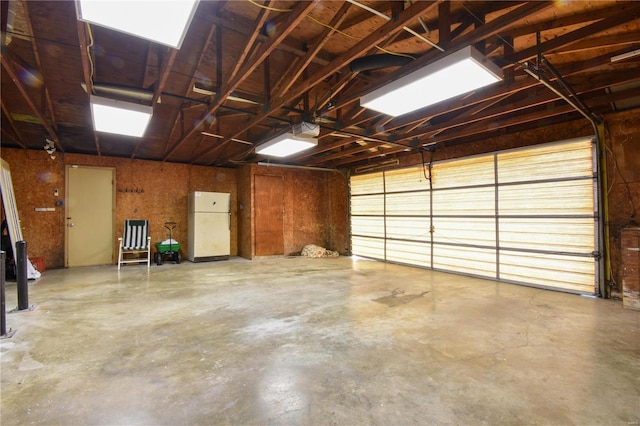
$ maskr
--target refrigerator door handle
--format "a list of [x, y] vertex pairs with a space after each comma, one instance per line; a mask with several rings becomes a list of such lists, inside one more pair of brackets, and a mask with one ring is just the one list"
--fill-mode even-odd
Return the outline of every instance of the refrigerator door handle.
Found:
[[231, 230], [231, 212], [229, 212], [228, 215], [228, 222], [229, 230]]

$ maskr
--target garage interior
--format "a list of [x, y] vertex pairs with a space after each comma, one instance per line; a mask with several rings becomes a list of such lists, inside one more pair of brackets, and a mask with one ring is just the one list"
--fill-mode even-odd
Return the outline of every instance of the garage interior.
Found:
[[[42, 273], [28, 284], [33, 310], [7, 313], [7, 325], [16, 333], [1, 340], [2, 424], [369, 424], [454, 423], [631, 424], [640, 422], [640, 228], [637, 216], [640, 204], [640, 4], [633, 1], [528, 2], [518, 1], [199, 1], [192, 6], [186, 31], [176, 47], [105, 27], [79, 16], [84, 9], [74, 1], [2, 1], [2, 163], [11, 169], [12, 196], [3, 191], [3, 219], [16, 218], [30, 258]], [[152, 243], [167, 239], [166, 222], [176, 222], [173, 238], [188, 246], [188, 196], [196, 191], [230, 193], [230, 260], [116, 266], [125, 220], [147, 219]], [[498, 71], [498, 82], [394, 116], [363, 105], [371, 95], [439, 64], [469, 48]], [[97, 131], [93, 116], [97, 97], [153, 113], [141, 137]], [[76, 194], [71, 178], [76, 171], [110, 173], [106, 188], [93, 191], [108, 207]], [[288, 133], [311, 142], [307, 150], [283, 158], [260, 153], [272, 139]], [[339, 252], [340, 257], [313, 259], [299, 255], [308, 243]], [[6, 282], [6, 310], [16, 305], [16, 283]], [[465, 75], [445, 84], [452, 87], [473, 79]], [[149, 22], [152, 3], [142, 3]], [[80, 247], [77, 235], [93, 237]], [[108, 225], [96, 225], [104, 213]]]

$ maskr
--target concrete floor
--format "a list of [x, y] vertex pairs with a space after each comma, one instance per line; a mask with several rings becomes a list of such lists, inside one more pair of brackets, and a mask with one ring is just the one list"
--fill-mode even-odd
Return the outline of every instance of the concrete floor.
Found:
[[[334, 259], [289, 258], [256, 260], [233, 259], [221, 262], [155, 266], [126, 265], [119, 274], [115, 266], [45, 271], [41, 279], [30, 284], [29, 303], [38, 305], [35, 311], [7, 314], [9, 328], [18, 330], [12, 338], [1, 340], [1, 424], [90, 425], [299, 425], [524, 424], [637, 425], [640, 419], [640, 312], [625, 310], [620, 302], [596, 299], [345, 257]], [[7, 283], [7, 310], [17, 305], [15, 283]]]

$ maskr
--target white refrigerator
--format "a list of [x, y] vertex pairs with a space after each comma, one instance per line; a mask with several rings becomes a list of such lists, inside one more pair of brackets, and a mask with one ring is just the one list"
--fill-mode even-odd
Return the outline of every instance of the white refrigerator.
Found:
[[188, 259], [193, 262], [198, 262], [229, 259], [230, 254], [230, 239], [231, 217], [230, 202], [231, 198], [229, 193], [203, 192], [191, 192], [189, 196], [188, 237]]

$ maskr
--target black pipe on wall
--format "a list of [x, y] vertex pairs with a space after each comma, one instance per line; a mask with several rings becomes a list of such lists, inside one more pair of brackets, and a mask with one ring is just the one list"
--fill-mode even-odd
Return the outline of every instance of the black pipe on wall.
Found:
[[414, 59], [408, 55], [404, 56], [388, 54], [381, 54], [377, 55], [371, 55], [355, 59], [350, 64], [350, 70], [353, 72], [360, 72], [383, 68], [403, 66], [413, 61]]

